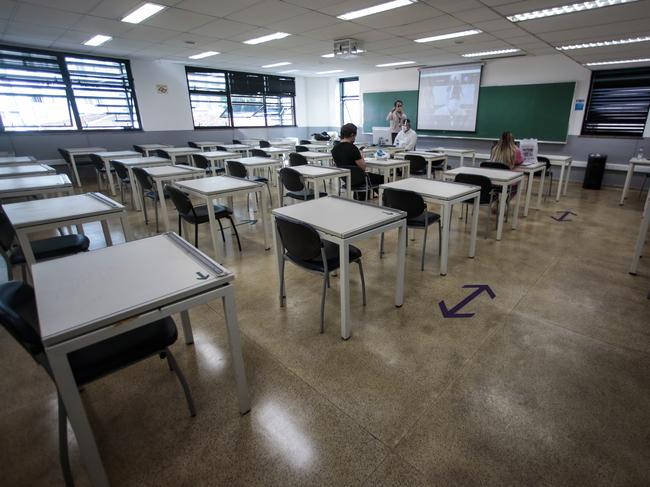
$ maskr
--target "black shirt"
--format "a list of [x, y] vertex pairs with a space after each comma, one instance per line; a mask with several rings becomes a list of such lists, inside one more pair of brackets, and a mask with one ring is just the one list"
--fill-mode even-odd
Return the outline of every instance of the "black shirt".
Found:
[[356, 161], [362, 158], [360, 151], [353, 143], [347, 142], [341, 142], [334, 146], [331, 152], [334, 162], [337, 167], [356, 165]]

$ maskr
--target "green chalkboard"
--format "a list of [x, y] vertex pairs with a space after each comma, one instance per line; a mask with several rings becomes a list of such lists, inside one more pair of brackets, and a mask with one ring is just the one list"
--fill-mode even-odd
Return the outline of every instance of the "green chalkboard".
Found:
[[[481, 87], [479, 91], [479, 99], [476, 128], [476, 132], [438, 131], [417, 131], [423, 135], [431, 135], [474, 138], [496, 138], [505, 130], [512, 131], [516, 138], [534, 138], [545, 141], [566, 142], [575, 86], [574, 82], [543, 84]], [[385, 118], [395, 99], [403, 99], [404, 107], [415, 129], [417, 129], [417, 113], [418, 91], [405, 91], [403, 92], [363, 93], [364, 113], [364, 132], [371, 132], [373, 126], [388, 126]]]

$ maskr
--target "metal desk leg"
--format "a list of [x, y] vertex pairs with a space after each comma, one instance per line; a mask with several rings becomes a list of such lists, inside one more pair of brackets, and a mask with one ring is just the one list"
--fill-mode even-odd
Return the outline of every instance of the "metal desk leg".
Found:
[[111, 194], [111, 195], [116, 196], [115, 186], [112, 175], [111, 170], [110, 162], [108, 159], [104, 159], [104, 165], [105, 167], [108, 184]]
[[623, 205], [632, 180], [634, 169], [634, 164], [629, 162], [626, 177], [619, 205]]
[[444, 276], [447, 274], [448, 254], [450, 231], [450, 222], [452, 206], [447, 201], [443, 207], [442, 224], [443, 225], [442, 232], [441, 252], [440, 261], [440, 275]]
[[30, 266], [36, 262], [35, 259], [28, 235], [24, 230], [18, 230], [16, 233], [18, 240], [26, 262]]
[[464, 165], [464, 155], [462, 152], [460, 155], [460, 167], [463, 167]]
[[280, 180], [278, 180], [277, 189], [278, 197], [279, 207], [283, 207], [283, 185]]
[[227, 328], [233, 367], [237, 388], [240, 415], [246, 414], [251, 408], [245, 369], [241, 347], [240, 333], [237, 319], [234, 292], [234, 288], [230, 285], [222, 299]]
[[[650, 211], [647, 211], [644, 216], [640, 226], [640, 230], [635, 247], [635, 251], [629, 273], [634, 275], [637, 273], [639, 261], [641, 256], [643, 252], [644, 246], [648, 231], [650, 227]], [[650, 201], [650, 195], [647, 200]]]
[[[476, 244], [478, 229], [478, 224], [480, 211], [480, 194], [474, 198], [471, 234], [469, 253], [469, 257], [472, 258], [475, 256]], [[491, 211], [489, 207], [487, 211]]]
[[348, 199], [352, 199], [351, 179], [351, 173], [350, 173], [346, 175], [346, 189], [347, 197]]
[[128, 242], [133, 240], [133, 235], [129, 224], [126, 210], [124, 210], [120, 215], [120, 220], [125, 240], [125, 242]]
[[70, 153], [70, 157], [72, 169], [75, 181], [76, 181], [77, 186], [81, 188], [81, 183], [80, 176], [79, 176], [74, 154]]
[[430, 158], [427, 162], [427, 179], [431, 179], [432, 165], [432, 161]]
[[[215, 260], [219, 258], [219, 255], [217, 247], [218, 232], [217, 228], [217, 224], [215, 216], [214, 211], [208, 211], [208, 215], [213, 247], [214, 256]], [[212, 206], [212, 197], [208, 196], [206, 199], [207, 208], [210, 209]]]
[[[158, 202], [160, 206], [161, 211], [160, 212], [160, 217], [163, 221], [165, 231], [170, 231], [169, 219], [168, 216], [166, 202], [164, 195], [163, 188], [162, 180], [157, 178], [156, 182], [158, 194]], [[212, 212], [208, 212], [209, 214]]]
[[[499, 194], [499, 209], [497, 229], [496, 239], [497, 241], [501, 240], [502, 233], [504, 220], [506, 203], [507, 195], [507, 186], [503, 184], [502, 190]], [[477, 207], [473, 210], [477, 211]]]
[[279, 299], [280, 307], [284, 307], [284, 288], [283, 275], [284, 261], [283, 254], [284, 250], [281, 244], [281, 241], [277, 227], [275, 216], [272, 216], [273, 236], [273, 241], [276, 254], [278, 274], [278, 279]]
[[512, 219], [512, 229], [516, 229], [518, 224], [519, 210], [520, 210], [521, 196], [522, 191], [521, 191], [519, 187], [517, 193], [515, 200], [515, 206], [514, 213]]
[[109, 487], [109, 481], [100, 457], [96, 442], [82, 403], [75, 380], [73, 375], [65, 352], [54, 347], [46, 349], [46, 352], [58, 390], [64, 404], [69, 421], [73, 429], [79, 448], [79, 452], [91, 481], [93, 487]]
[[475, 152], [473, 152], [472, 155], [472, 166], [475, 166]]
[[567, 170], [564, 187], [563, 194], [563, 195], [567, 195], [568, 185], [570, 180], [570, 176], [572, 167], [572, 161], [570, 161], [566, 164], [568, 165]]
[[[78, 234], [81, 235], [85, 235], [83, 228], [83, 224], [76, 224], [75, 226]], [[72, 227], [67, 227], [70, 228]]]
[[403, 305], [405, 268], [406, 238], [406, 220], [404, 219], [401, 226], [398, 229], [398, 238], [396, 278], [395, 299], [395, 306], [400, 307]]
[[132, 167], [127, 166], [131, 188], [131, 192], [133, 205], [135, 210], [140, 211], [142, 210], [141, 205], [140, 198], [138, 198], [140, 193], [138, 184], [133, 172]]
[[[319, 199], [320, 196], [319, 185], [320, 180], [316, 179], [313, 179], [311, 182], [312, 188], [314, 192], [314, 199]], [[324, 180], [325, 179], [321, 180], [324, 181]]]
[[109, 226], [107, 220], [101, 220], [101, 224], [105, 240], [106, 246], [108, 247], [113, 245]]
[[194, 343], [193, 337], [193, 333], [188, 309], [180, 312], [181, 319], [184, 336], [186, 345], [189, 345]]
[[526, 174], [526, 195], [523, 216], [527, 218], [531, 198], [534, 179], [534, 173], [530, 173]]
[[541, 172], [541, 176], [539, 186], [537, 198], [537, 205], [536, 209], [538, 210], [541, 209], [541, 205], [544, 187], [545, 179], [546, 168], [544, 168]]
[[[264, 246], [265, 250], [269, 250], [270, 248], [268, 240], [268, 217], [267, 213], [268, 211], [268, 207], [266, 203], [265, 205], [264, 199], [269, 196], [261, 189], [260, 190], [261, 215], [263, 227], [264, 241]], [[269, 201], [269, 205], [273, 205], [271, 201]]]
[[345, 340], [349, 339], [351, 334], [350, 313], [350, 294], [349, 289], [350, 285], [349, 280], [349, 244], [344, 240], [339, 243], [340, 261], [339, 275], [340, 293], [340, 315], [341, 337]]
[[565, 164], [563, 161], [561, 164], [560, 176], [559, 176], [557, 192], [556, 198], [556, 202], [558, 202], [562, 193], [562, 187], [564, 179], [565, 168]]

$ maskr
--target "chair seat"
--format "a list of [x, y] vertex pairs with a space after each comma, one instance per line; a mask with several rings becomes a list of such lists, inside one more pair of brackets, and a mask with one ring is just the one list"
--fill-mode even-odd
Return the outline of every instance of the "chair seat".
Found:
[[[305, 201], [306, 200], [310, 200], [314, 199], [314, 191], [311, 189], [307, 190], [299, 191], [289, 191], [284, 195], [292, 198]], [[319, 192], [319, 197], [326, 197], [327, 193], [323, 192]]]
[[247, 179], [249, 179], [256, 182], [268, 183], [268, 178], [267, 178], [260, 176], [251, 176]]
[[[207, 205], [200, 205], [194, 207], [195, 215], [191, 212], [182, 214], [181, 217], [187, 221], [193, 224], [199, 224], [204, 223], [209, 221], [209, 213], [208, 215]], [[232, 211], [228, 207], [214, 203], [213, 205], [215, 216], [215, 218], [224, 218], [228, 217], [232, 215]]]
[[174, 343], [177, 339], [177, 331], [176, 326], [172, 318], [168, 317], [105, 340], [69, 354], [70, 365], [78, 385], [85, 384], [121, 368], [125, 367], [163, 350]]
[[[102, 166], [101, 168], [96, 167], [97, 170], [102, 173], [106, 173], [106, 168]], [[111, 173], [115, 173], [116, 172], [114, 168], [112, 167], [111, 166], [110, 171]]]
[[[340, 267], [339, 250], [338, 244], [326, 241], [323, 242], [327, 263], [328, 271], [334, 271]], [[298, 265], [311, 270], [319, 272], [324, 272], [324, 266], [321, 257], [311, 260], [296, 259], [288, 253], [286, 255], [290, 260]], [[350, 244], [349, 249], [349, 262], [354, 262], [362, 257], [362, 253], [360, 249]]]
[[[89, 247], [89, 239], [83, 235], [73, 234], [32, 241], [31, 244], [33, 253], [36, 260], [48, 259], [58, 257], [69, 255], [80, 252], [87, 251]], [[21, 248], [17, 247], [10, 253], [10, 261], [12, 265], [17, 265], [25, 263], [25, 258]]]
[[[150, 190], [148, 190], [144, 192], [144, 196], [146, 197], [157, 201], [158, 199], [158, 195], [156, 191]], [[163, 194], [165, 199], [171, 198], [168, 192], [164, 189], [163, 190]]]
[[[441, 218], [439, 214], [433, 212], [425, 211], [420, 215], [414, 218], [407, 219], [407, 226], [412, 227], [419, 227], [423, 228], [425, 225], [425, 221], [429, 225], [438, 222]], [[425, 219], [425, 216], [427, 216], [428, 220]]]

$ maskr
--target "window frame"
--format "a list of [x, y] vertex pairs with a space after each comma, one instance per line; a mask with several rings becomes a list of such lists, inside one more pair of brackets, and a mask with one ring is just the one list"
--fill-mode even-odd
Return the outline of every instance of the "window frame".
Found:
[[[185, 65], [185, 75], [188, 91], [188, 97], [193, 123], [194, 130], [218, 130], [242, 128], [242, 129], [259, 128], [296, 127], [295, 90], [295, 78], [287, 77], [294, 81], [294, 94], [284, 94], [270, 93], [269, 88], [268, 77], [273, 76], [268, 74], [234, 71], [197, 66]], [[229, 117], [229, 125], [225, 126], [197, 126], [193, 110], [191, 106], [191, 98], [193, 93], [206, 94], [215, 94], [210, 92], [204, 92], [190, 89], [190, 84], [188, 75], [194, 72], [204, 72], [223, 73], [225, 77], [226, 89], [225, 93], [227, 106]], [[236, 119], [233, 108], [233, 98], [242, 97], [261, 97], [262, 105], [263, 117], [257, 117], [263, 119], [264, 125], [235, 125], [235, 119]], [[269, 125], [268, 120], [267, 97], [271, 98], [275, 97], [279, 98], [290, 97], [292, 101], [292, 123], [287, 125]], [[231, 75], [241, 75], [239, 74], [248, 75], [263, 76], [263, 93], [233, 93], [231, 85]], [[240, 103], [235, 101], [236, 105]]]
[[[339, 78], [339, 94], [340, 104], [340, 125], [343, 125], [345, 122], [345, 112], [344, 108], [345, 106], [345, 102], [349, 100], [356, 100], [360, 102], [361, 98], [360, 94], [355, 96], [345, 96], [344, 93], [345, 93], [344, 88], [346, 82], [359, 82], [359, 77], [357, 76], [355, 77], [351, 77]], [[361, 121], [362, 116], [361, 112], [359, 115]]]
[[[110, 133], [131, 132], [141, 132], [143, 129], [133, 76], [130, 64], [130, 60], [126, 59], [92, 55], [82, 53], [66, 51], [54, 51], [42, 49], [9, 45], [0, 43], [0, 50], [4, 49], [30, 53], [48, 55], [56, 58], [62, 75], [67, 99], [72, 111], [72, 119], [77, 128], [63, 129], [23, 130], [7, 130], [0, 116], [0, 133], [13, 135], [26, 134], [57, 133], [65, 134], [76, 133], [95, 133], [106, 132]], [[83, 127], [73, 90], [71, 78], [66, 63], [65, 57], [73, 57], [93, 60], [124, 63], [133, 101], [134, 117], [138, 122], [139, 128], [129, 128], [125, 127], [112, 129], [106, 128], [100, 128], [96, 129]]]

